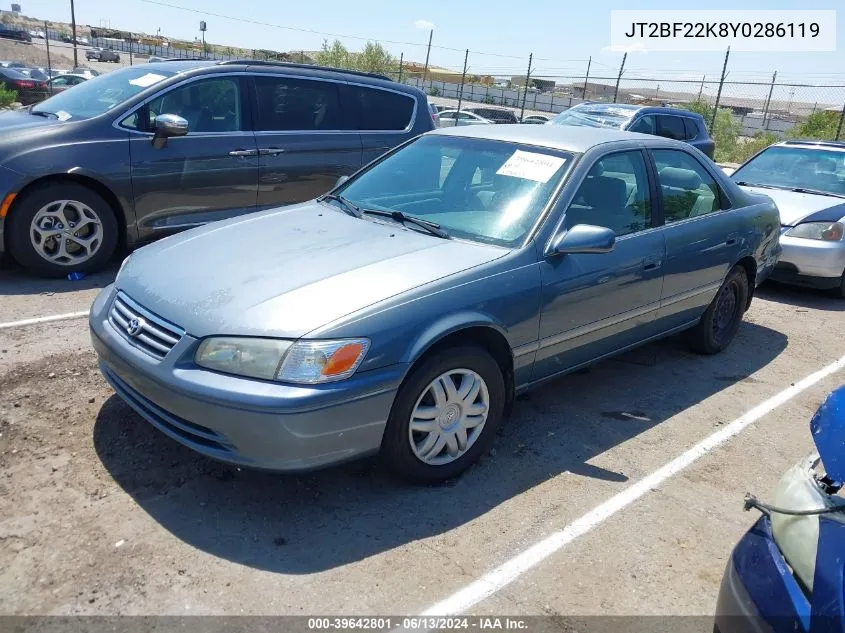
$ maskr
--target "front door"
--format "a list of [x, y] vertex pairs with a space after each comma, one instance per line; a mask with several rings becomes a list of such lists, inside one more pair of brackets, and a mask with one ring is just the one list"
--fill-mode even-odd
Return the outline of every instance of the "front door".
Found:
[[[171, 89], [133, 113], [122, 125], [138, 132], [130, 135], [131, 172], [136, 216], [142, 238], [157, 232], [181, 229], [249, 212], [255, 211], [258, 176], [258, 159], [254, 136], [245, 123], [246, 100], [240, 79], [236, 76], [225, 76], [192, 81]], [[175, 114], [187, 120], [189, 127], [187, 135], [168, 139], [166, 145], [158, 150], [152, 143], [153, 120], [159, 114]]]
[[259, 157], [258, 208], [271, 208], [310, 200], [332, 189], [340, 176], [350, 175], [362, 165], [362, 148], [360, 134], [351, 126], [349, 112], [340, 106], [340, 88], [343, 84], [334, 81], [290, 77], [257, 73], [254, 77], [255, 93], [255, 126]]
[[598, 159], [580, 186], [565, 215], [563, 230], [582, 223], [612, 228], [618, 237], [613, 252], [598, 254], [570, 254], [548, 257], [541, 263], [542, 301], [539, 348], [536, 355], [534, 379], [541, 379], [621, 349], [654, 335], [654, 321], [661, 295], [665, 246], [661, 228], [652, 226], [654, 196], [650, 187], [644, 153], [638, 150], [608, 154]]

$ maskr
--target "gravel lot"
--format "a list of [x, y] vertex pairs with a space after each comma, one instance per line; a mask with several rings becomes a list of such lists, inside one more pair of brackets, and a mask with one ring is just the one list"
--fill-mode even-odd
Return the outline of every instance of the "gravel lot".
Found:
[[[692, 355], [677, 337], [649, 346], [552, 383], [520, 400], [490, 454], [461, 478], [445, 486], [414, 488], [394, 482], [371, 460], [300, 477], [247, 472], [202, 458], [155, 431], [115, 396], [97, 370], [84, 318], [22, 327], [0, 327], [0, 610], [7, 614], [412, 614], [424, 611], [638, 481], [760, 403], [845, 355], [845, 340], [836, 334], [845, 320], [845, 303], [816, 293], [764, 285], [731, 348], [715, 358]], [[475, 614], [712, 614], [719, 581], [732, 545], [756, 518], [740, 509], [746, 490], [766, 496], [781, 473], [813, 448], [807, 421], [826, 393], [844, 380], [840, 370], [806, 389], [715, 450], [468, 609]], [[110, 282], [115, 270], [77, 282], [34, 280], [8, 265], [0, 270], [0, 324], [27, 318], [86, 310], [99, 288]]]

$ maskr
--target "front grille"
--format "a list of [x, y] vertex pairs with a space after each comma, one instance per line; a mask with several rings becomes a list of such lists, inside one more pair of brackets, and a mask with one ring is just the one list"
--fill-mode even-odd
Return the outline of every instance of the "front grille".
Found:
[[109, 321], [127, 342], [156, 358], [163, 359], [178, 342], [184, 334], [183, 330], [169, 323], [140, 306], [121, 291], [115, 296], [109, 315]]

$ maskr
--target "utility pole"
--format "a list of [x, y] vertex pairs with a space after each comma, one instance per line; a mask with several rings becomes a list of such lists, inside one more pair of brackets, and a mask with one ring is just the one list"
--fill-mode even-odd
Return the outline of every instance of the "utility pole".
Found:
[[624, 69], [627, 57], [627, 52], [623, 54], [623, 58], [620, 67], [615, 88], [613, 103], [617, 102], [619, 86]]
[[707, 75], [703, 75], [700, 86], [700, 89], [698, 94], [697, 101], [701, 101], [704, 83]]
[[402, 80], [403, 68], [403, 64], [404, 52], [400, 53], [399, 68], [398, 82], [400, 82], [400, 84]]
[[726, 52], [720, 81], [712, 116], [711, 120], [710, 129], [711, 136], [712, 136], [718, 111], [721, 94], [726, 76], [726, 72], [730, 51], [730, 47], [728, 47]]
[[[533, 52], [529, 56], [528, 68], [526, 75], [526, 84], [524, 90], [523, 98], [521, 107], [520, 118], [520, 123], [522, 122], [527, 98], [527, 94], [530, 84], [531, 68], [533, 57]], [[535, 102], [536, 105], [536, 99]]]
[[836, 135], [835, 140], [839, 142], [843, 124], [843, 120], [845, 117], [845, 105], [843, 105], [843, 108], [840, 114]]
[[205, 38], [205, 34], [207, 27], [206, 21], [200, 21], [200, 30], [202, 34], [203, 54], [203, 58], [207, 60], [207, 48]]
[[467, 69], [468, 57], [469, 49], [466, 49], [465, 58], [460, 88], [459, 97], [455, 121], [456, 127], [458, 123], [457, 115], [460, 113], [465, 79]]
[[133, 40], [133, 36], [131, 32], [129, 34], [129, 52], [130, 66], [134, 65], [133, 64], [133, 46], [134, 48]]
[[770, 85], [770, 89], [765, 104], [763, 118], [763, 129], [767, 129], [767, 120], [769, 112], [773, 90], [775, 83], [777, 75], [777, 70], [773, 74], [772, 81]]
[[[44, 24], [44, 28], [46, 49], [48, 73], [52, 78], [51, 58], [50, 53], [49, 34], [47, 22], [45, 19]], [[48, 84], [50, 88], [51, 95], [53, 91], [53, 85], [50, 81]]]
[[585, 77], [582, 99], [586, 101], [586, 97], [588, 88], [588, 81], [590, 72], [591, 62], [591, 55], [588, 59], [587, 71]]
[[78, 67], [78, 60], [77, 43], [76, 30], [75, 13], [74, 0], [70, 0], [72, 33], [73, 47], [74, 68]]
[[422, 81], [424, 85], [425, 80], [426, 80], [429, 63], [430, 53], [433, 35], [433, 29], [431, 29], [429, 38], [428, 43], [425, 63], [423, 76]]

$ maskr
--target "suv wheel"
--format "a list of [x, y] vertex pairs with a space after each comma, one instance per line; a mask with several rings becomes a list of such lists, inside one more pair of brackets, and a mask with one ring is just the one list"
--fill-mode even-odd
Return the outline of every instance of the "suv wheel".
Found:
[[38, 187], [27, 193], [17, 202], [11, 214], [7, 241], [11, 254], [22, 266], [46, 276], [61, 277], [73, 272], [92, 272], [102, 268], [114, 252], [117, 243], [118, 225], [114, 213], [108, 204], [100, 195], [88, 188], [74, 183], [61, 183]]
[[382, 455], [391, 469], [407, 479], [422, 483], [436, 483], [456, 476], [470, 466], [492, 443], [503, 416], [505, 399], [504, 379], [497, 363], [486, 350], [475, 346], [445, 349], [429, 358], [414, 369], [401, 388], [392, 408], [382, 445]]

